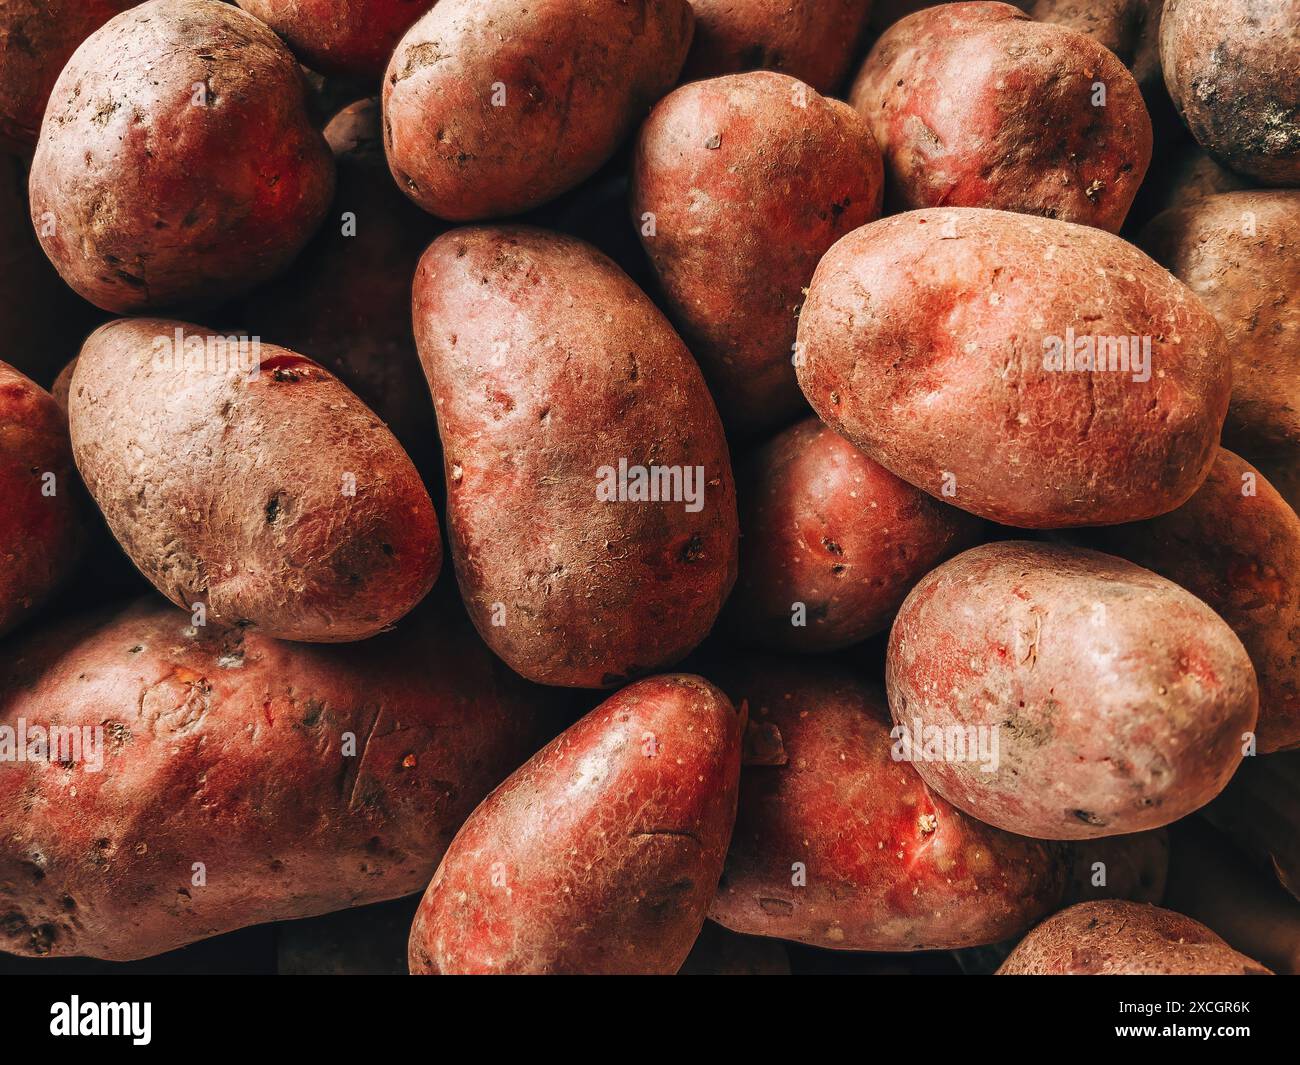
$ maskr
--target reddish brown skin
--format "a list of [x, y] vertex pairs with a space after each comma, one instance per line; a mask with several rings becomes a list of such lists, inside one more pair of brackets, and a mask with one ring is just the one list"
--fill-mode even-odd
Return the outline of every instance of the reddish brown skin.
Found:
[[73, 450], [84, 481], [125, 552], [164, 595], [186, 610], [203, 603], [210, 623], [255, 626], [270, 637], [333, 643], [371, 637], [404, 616], [431, 588], [442, 561], [439, 528], [430, 498], [410, 460], [384, 424], [323, 367], [293, 352], [263, 343], [256, 380], [237, 367], [224, 372], [175, 370], [155, 360], [155, 337], [171, 337], [175, 329], [205, 337], [202, 327], [158, 319], [125, 319], [100, 327], [80, 352], [70, 385], [69, 410]]
[[[69, 286], [96, 306], [118, 313], [190, 303], [214, 303], [245, 290], [283, 270], [308, 240], [326, 212], [333, 190], [333, 163], [326, 143], [309, 118], [300, 67], [276, 36], [252, 16], [215, 0], [151, 0], [111, 20], [82, 44], [62, 72], [52, 94], [30, 175], [31, 216], [44, 250]], [[197, 82], [206, 85], [204, 105], [193, 104]]]
[[[810, 418], [786, 430], [752, 454], [738, 475], [742, 536], [739, 578], [724, 615], [730, 631], [743, 641], [780, 650], [814, 652], [834, 650], [860, 642], [886, 628], [911, 587], [944, 559], [976, 543], [984, 525], [975, 518], [941, 503], [886, 471], [817, 419]], [[805, 625], [793, 625], [795, 603], [805, 604]]]
[[[52, 396], [12, 367], [0, 361], [0, 501], [0, 636], [9, 632], [37, 611], [77, 568], [85, 538], [85, 524], [77, 496], [77, 478], [68, 437], [68, 422]], [[46, 494], [47, 485], [52, 486], [53, 495]]]
[[[737, 932], [778, 937], [832, 949], [879, 951], [952, 949], [1000, 941], [1023, 931], [1059, 904], [1065, 881], [1065, 848], [999, 831], [962, 814], [929, 789], [910, 764], [893, 758], [888, 714], [881, 694], [835, 668], [789, 660], [777, 664], [749, 662], [727, 689], [732, 698], [748, 704], [749, 723], [736, 826], [711, 918]], [[807, 885], [792, 886], [794, 862], [805, 864]]]
[[696, 21], [695, 37], [683, 74], [683, 82], [760, 69], [781, 72], [805, 81], [822, 93], [835, 93], [844, 81], [865, 32], [872, 0], [692, 0]]
[[1197, 142], [1224, 165], [1263, 184], [1289, 186], [1300, 183], [1300, 34], [1300, 0], [1166, 0], [1161, 26], [1160, 49], [1165, 82], [1173, 102]]
[[[88, 762], [12, 761], [0, 768], [0, 949], [23, 955], [88, 956], [120, 961], [146, 957], [246, 925], [312, 915], [413, 893], [426, 884], [443, 850], [475, 804], [536, 746], [538, 727], [532, 695], [493, 660], [467, 626], [425, 612], [395, 633], [357, 647], [317, 648], [274, 641], [248, 631], [190, 628], [189, 616], [152, 598], [105, 614], [71, 621], [10, 648], [0, 669], [0, 723], [103, 727], [103, 769], [95, 772]], [[194, 862], [206, 865], [206, 886], [194, 883]], [[342, 752], [348, 732], [354, 736], [355, 756]]]
[[1160, 204], [1162, 209], [1194, 206], [1209, 197], [1222, 193], [1238, 191], [1255, 187], [1250, 180], [1224, 167], [1197, 146], [1193, 145], [1179, 154], [1168, 172], [1170, 176], [1169, 185]]
[[[473, 227], [454, 230], [435, 241], [421, 261], [414, 285], [414, 331], [438, 418], [448, 490], [447, 521], [460, 589], [471, 616], [488, 645], [522, 675], [544, 684], [606, 688], [676, 662], [705, 638], [735, 580], [738, 529], [733, 478], [722, 426], [694, 360], [661, 313], [609, 259], [581, 240], [529, 227]], [[617, 469], [622, 458], [631, 466], [703, 467], [703, 509], [689, 513], [684, 502], [605, 501], [597, 497], [598, 470]]]
[[[398, 185], [422, 208], [447, 220], [466, 221], [502, 217], [527, 211], [578, 185], [605, 163], [651, 105], [675, 84], [690, 43], [694, 22], [688, 0], [633, 0], [617, 4], [604, 0], [442, 0], [403, 37], [392, 58], [383, 85], [385, 149]], [[497, 86], [505, 86], [505, 106], [493, 106]]]
[[[1033, 214], [1118, 231], [1147, 170], [1152, 150], [1152, 128], [1136, 81], [1119, 59], [1091, 37], [1055, 24], [1035, 22], [1007, 3], [973, 2], [939, 5], [901, 19], [878, 40], [854, 83], [850, 101], [869, 121], [885, 160], [888, 203], [899, 209], [945, 206], [987, 207]], [[1091, 104], [1096, 82], [1106, 85], [1106, 106]]]
[[237, 0], [239, 6], [258, 18], [280, 35], [305, 65], [328, 76], [376, 79], [381, 77], [398, 42], [415, 21], [432, 7], [437, 0]]
[[1264, 754], [1300, 746], [1300, 519], [1259, 471], [1231, 451], [1222, 450], [1207, 480], [1183, 507], [1151, 521], [1085, 532], [1077, 537], [1083, 544], [1127, 559], [1167, 577], [1207, 603], [1232, 627], [1250, 656], [1259, 684], [1258, 752]]
[[1123, 899], [1135, 902], [1158, 904], [1163, 901], [1169, 876], [1170, 852], [1169, 830], [1161, 829], [1089, 840], [1078, 841], [1070, 846], [1071, 866], [1065, 897], [1066, 904], [1103, 899]]
[[[800, 385], [821, 419], [895, 474], [958, 507], [1011, 526], [1041, 528], [1120, 523], [1155, 516], [1183, 503], [1205, 478], [1214, 459], [1231, 385], [1225, 340], [1214, 318], [1191, 292], [1131, 244], [1093, 228], [996, 211], [955, 208], [918, 211], [883, 219], [842, 239], [820, 262], [799, 320]], [[1044, 369], [1047, 337], [1064, 338], [1070, 328], [1079, 336], [1151, 336], [1151, 379], [1136, 383], [1133, 373]]]
[[1113, 900], [1082, 903], [1049, 918], [1026, 936], [998, 970], [998, 975], [1271, 975], [1269, 969], [1233, 950], [1219, 936], [1189, 917], [1147, 904]]
[[992, 773], [975, 760], [919, 760], [915, 767], [928, 784], [958, 808], [992, 825], [1035, 838], [1086, 839], [1158, 828], [1198, 809], [1220, 792], [1240, 763], [1247, 737], [1255, 728], [1259, 700], [1254, 670], [1237, 636], [1208, 606], [1171, 582], [1126, 561], [1080, 548], [1012, 541], [979, 546], [942, 565], [916, 586], [903, 605], [890, 635], [886, 673], [890, 705], [896, 723], [916, 727], [980, 726], [997, 729], [1000, 760]]
[[676, 974], [698, 936], [718, 881], [736, 813], [742, 719], [722, 692], [696, 676], [666, 675], [640, 681], [614, 695], [532, 757], [475, 810], [448, 849], [420, 905], [410, 934], [409, 965], [412, 974]]
[[[785, 423], [806, 408], [793, 368], [798, 308], [820, 258], [839, 238], [879, 216], [883, 187], [881, 156], [863, 119], [843, 103], [823, 98], [805, 84], [781, 74], [758, 72], [694, 83], [677, 89], [655, 107], [637, 139], [630, 192], [632, 219], [655, 270], [674, 319], [702, 366], [728, 427], [738, 434]], [[654, 215], [653, 235], [643, 219]]]
[[1225, 428], [1225, 441], [1248, 452], [1300, 446], [1300, 234], [1300, 190], [1241, 190], [1207, 197], [1194, 204], [1161, 213], [1141, 232], [1141, 245], [1197, 294], [1217, 319], [1227, 339], [1233, 367], [1233, 391]]

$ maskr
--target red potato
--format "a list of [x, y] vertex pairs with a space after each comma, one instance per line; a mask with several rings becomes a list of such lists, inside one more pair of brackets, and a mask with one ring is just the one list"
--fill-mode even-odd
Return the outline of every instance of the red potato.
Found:
[[1250, 180], [1224, 167], [1197, 146], [1193, 145], [1179, 154], [1169, 171], [1170, 178], [1160, 205], [1161, 209], [1189, 207], [1220, 193], [1233, 192], [1254, 187]]
[[1119, 231], [1146, 172], [1152, 150], [1152, 127], [1137, 83], [1118, 58], [1091, 37], [1059, 25], [1036, 22], [1008, 3], [966, 2], [925, 9], [897, 22], [878, 39], [854, 84], [850, 101], [870, 123], [885, 160], [888, 202], [902, 209], [944, 206], [997, 208]]
[[729, 630], [743, 641], [789, 651], [819, 652], [851, 646], [885, 629], [913, 584], [946, 558], [976, 543], [983, 524], [958, 509], [949, 507], [892, 475], [814, 417], [784, 431], [752, 455], [739, 474], [742, 537], [739, 576], [724, 613]]
[[[1042, 839], [1087, 839], [1158, 828], [1194, 811], [1219, 794], [1241, 762], [1247, 738], [1255, 728], [1259, 696], [1253, 668], [1237, 636], [1208, 606], [1166, 579], [1120, 559], [1084, 549], [1026, 542], [999, 542], [972, 549], [941, 566], [912, 590], [890, 634], [886, 674], [891, 713], [924, 753], [916, 767], [929, 786], [958, 808], [998, 828]], [[967, 755], [975, 739], [999, 752], [992, 769]]]
[[676, 323], [701, 364], [727, 426], [740, 433], [781, 424], [807, 409], [793, 367], [798, 308], [820, 258], [840, 237], [879, 216], [884, 181], [879, 152], [863, 119], [843, 103], [821, 97], [807, 85], [781, 74], [758, 72], [694, 83], [677, 89], [658, 104], [642, 128], [636, 146], [630, 192], [632, 215]]
[[424, 896], [411, 931], [409, 964], [412, 974], [674, 974], [682, 967], [697, 937], [717, 885], [735, 816], [742, 719], [721, 691], [695, 676], [671, 675], [644, 679], [618, 692], [545, 747], [498, 787], [470, 817], [447, 851]]

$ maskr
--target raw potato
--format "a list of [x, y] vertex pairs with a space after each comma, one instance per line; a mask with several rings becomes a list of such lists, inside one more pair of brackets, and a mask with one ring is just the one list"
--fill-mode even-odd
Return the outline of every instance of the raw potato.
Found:
[[1071, 868], [1065, 899], [1066, 904], [1103, 899], [1119, 899], [1156, 904], [1163, 902], [1169, 877], [1170, 853], [1169, 830], [1161, 828], [1156, 830], [1075, 842], [1070, 846]]
[[1193, 145], [1183, 151], [1170, 168], [1172, 175], [1160, 205], [1162, 209], [1192, 206], [1218, 194], [1252, 188], [1252, 181], [1224, 167], [1197, 146]]
[[[1152, 127], [1137, 83], [1118, 58], [1091, 37], [1059, 25], [1035, 22], [1007, 3], [971, 2], [946, 4], [920, 11], [897, 22], [877, 41], [854, 84], [850, 100], [871, 125], [885, 160], [888, 201], [903, 209], [939, 206], [993, 208], [1021, 212], [1118, 231], [1146, 172], [1152, 150]], [[1098, 106], [1098, 83], [1105, 87], [1105, 106]]]
[[10, 631], [39, 609], [76, 569], [85, 537], [85, 526], [77, 495], [77, 478], [69, 446], [67, 419], [51, 395], [9, 365], [0, 361], [0, 636]]
[[976, 543], [983, 524], [960, 510], [946, 506], [888, 472], [818, 420], [812, 417], [786, 430], [755, 452], [738, 475], [742, 536], [739, 578], [724, 615], [733, 634], [742, 641], [788, 651], [819, 652], [851, 646], [885, 629], [913, 584], [949, 556]]
[[[579, 240], [529, 227], [476, 227], [453, 230], [433, 243], [421, 261], [413, 289], [416, 339], [437, 410], [448, 488], [447, 521], [461, 594], [483, 638], [513, 669], [544, 684], [607, 688], [675, 662], [705, 638], [735, 580], [738, 531], [734, 487], [726, 441], [715, 409], [690, 354], [654, 305], [609, 259]], [[678, 499], [638, 500], [634, 495], [636, 469], [677, 472]], [[624, 463], [628, 471], [625, 493], [616, 479]]]
[[[845, 237], [820, 261], [799, 321], [800, 385], [820, 417], [892, 473], [958, 507], [1011, 526], [1041, 528], [1120, 523], [1159, 515], [1183, 503], [1204, 479], [1214, 460], [1230, 390], [1230, 367], [1222, 331], [1202, 303], [1155, 262], [1125, 241], [1093, 228], [996, 211], [954, 208], [918, 211], [882, 219]], [[1057, 368], [1048, 359], [1071, 342], [1093, 340], [1106, 369]], [[1111, 346], [1130, 337], [1150, 338], [1150, 365]]]
[[[955, 806], [991, 825], [1037, 838], [1083, 839], [1136, 832], [1165, 825], [1201, 807], [1221, 791], [1242, 760], [1246, 735], [1255, 729], [1258, 701], [1255, 673], [1240, 640], [1208, 606], [1171, 582], [1126, 561], [1080, 548], [1012, 541], [979, 546], [942, 565], [917, 585], [903, 605], [890, 635], [886, 676], [892, 717], [927, 746], [916, 767], [928, 784]], [[971, 757], [972, 737], [997, 745], [999, 754], [993, 772]]]
[[998, 971], [999, 975], [1270, 975], [1268, 968], [1234, 951], [1212, 931], [1188, 917], [1147, 904], [1119, 901], [1098, 901], [1078, 904], [1048, 919], [1026, 936]]
[[1160, 47], [1165, 81], [1172, 99], [1195, 139], [1223, 165], [1268, 185], [1300, 185], [1300, 33], [1300, 0], [1166, 0], [1161, 27]]
[[44, 250], [69, 286], [97, 306], [118, 313], [190, 303], [215, 303], [243, 291], [286, 268], [318, 225], [333, 195], [333, 165], [327, 144], [309, 120], [300, 68], [278, 38], [252, 16], [215, 0], [152, 0], [115, 17], [78, 47], [53, 89], [30, 174], [31, 216]]
[[[69, 396], [72, 447], [84, 481], [129, 557], [166, 597], [188, 610], [202, 604], [208, 623], [254, 626], [269, 637], [324, 642], [364, 639], [395, 623], [430, 591], [442, 561], [438, 522], [426, 490], [410, 460], [384, 425], [330, 373], [306, 357], [268, 344], [243, 349], [250, 365], [241, 366], [233, 345], [221, 352], [214, 337], [198, 326], [158, 319], [126, 319], [104, 325], [90, 337], [77, 360]], [[190, 351], [197, 344], [206, 348], [206, 365]]]
[[863, 39], [872, 4], [871, 0], [692, 0], [696, 21], [695, 36], [683, 75], [683, 82], [758, 69], [778, 71], [806, 81], [822, 94], [838, 92]]
[[716, 888], [735, 817], [742, 719], [721, 691], [697, 677], [670, 674], [640, 681], [615, 694], [522, 765], [472, 814], [451, 845], [426, 892], [412, 928], [408, 961], [412, 974], [674, 974], [682, 967], [699, 933]]
[[632, 217], [668, 301], [670, 313], [702, 367], [727, 425], [739, 432], [778, 425], [807, 410], [793, 368], [798, 309], [820, 257], [842, 236], [879, 217], [883, 187], [881, 156], [863, 119], [841, 102], [821, 97], [807, 85], [781, 74], [758, 72], [693, 83], [677, 89], [656, 106], [638, 137], [631, 181]]
[[464, 221], [506, 216], [531, 209], [578, 185], [606, 162], [649, 107], [675, 84], [692, 37], [693, 18], [688, 0], [648, 0], [614, 4], [604, 0], [442, 0], [402, 38], [387, 69], [383, 93], [386, 152], [394, 177], [406, 193], [424, 209], [447, 220]]
[[319, 648], [276, 642], [253, 632], [192, 627], [187, 615], [152, 598], [98, 617], [80, 617], [10, 648], [0, 668], [0, 725], [76, 729], [78, 759], [11, 759], [0, 774], [0, 949], [23, 955], [88, 956], [121, 961], [155, 955], [206, 937], [261, 922], [308, 916], [409, 894], [425, 886], [443, 850], [475, 804], [536, 746], [538, 723], [529, 693], [487, 654], [468, 626], [424, 613], [395, 633], [357, 647]]
[[711, 918], [738, 932], [773, 936], [833, 949], [879, 951], [952, 949], [995, 942], [1020, 933], [1059, 904], [1065, 880], [1065, 853], [1060, 845], [1014, 836], [967, 817], [930, 790], [910, 764], [895, 757], [897, 750], [882, 696], [843, 671], [795, 659], [775, 664], [748, 662], [736, 669], [727, 693], [748, 705], [749, 717], [736, 826]]

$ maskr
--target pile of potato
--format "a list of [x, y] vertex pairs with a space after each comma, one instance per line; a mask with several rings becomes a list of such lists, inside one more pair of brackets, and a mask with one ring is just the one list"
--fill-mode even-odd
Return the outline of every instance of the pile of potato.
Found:
[[[1300, 59], [1300, 0], [1037, 0], [1034, 4], [741, 0], [13, 0], [0, 6], [0, 946], [12, 955], [136, 961], [238, 929], [408, 897], [410, 973], [791, 972], [835, 950], [849, 972], [909, 971], [909, 956], [1002, 973], [1252, 973], [1300, 970]], [[326, 925], [299, 923], [283, 971], [384, 969], [367, 949], [322, 951]], [[353, 940], [393, 921], [358, 909]]]

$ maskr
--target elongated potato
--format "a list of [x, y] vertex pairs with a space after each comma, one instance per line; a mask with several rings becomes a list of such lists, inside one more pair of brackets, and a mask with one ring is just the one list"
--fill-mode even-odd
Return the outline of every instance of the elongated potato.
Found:
[[633, 218], [669, 303], [671, 314], [701, 364], [727, 424], [737, 431], [776, 426], [806, 408], [793, 368], [798, 308], [820, 258], [838, 238], [879, 216], [883, 186], [880, 155], [865, 121], [842, 102], [826, 99], [802, 82], [776, 73], [758, 72], [685, 85], [661, 100], [643, 126], [637, 142], [630, 194]]
[[1002, 212], [956, 208], [918, 211], [883, 219], [842, 238], [819, 263], [799, 322], [800, 385], [820, 417], [893, 473], [956, 506], [1011, 526], [1043, 528], [1116, 523], [1156, 516], [1183, 503], [1205, 478], [1214, 459], [1230, 390], [1230, 368], [1222, 332], [1201, 301], [1130, 243], [1096, 229]]
[[[1246, 737], [1255, 727], [1258, 704], [1257, 682], [1246, 651], [1228, 626], [1204, 603], [1165, 579], [1126, 561], [1079, 548], [1011, 541], [979, 546], [944, 564], [915, 586], [891, 630], [886, 674], [890, 705], [896, 724], [910, 729], [920, 774], [932, 788], [960, 809], [996, 827], [1038, 838], [1081, 839], [1135, 832], [1165, 825], [1203, 806], [1221, 791], [1241, 761]], [[974, 738], [998, 748], [994, 765], [969, 757]]]
[[[0, 772], [0, 948], [17, 954], [128, 959], [146, 957], [249, 924], [306, 916], [409, 894], [425, 885], [449, 840], [476, 804], [538, 741], [534, 696], [488, 655], [467, 625], [423, 612], [400, 631], [360, 646], [318, 648], [273, 641], [254, 632], [191, 627], [188, 616], [151, 598], [97, 617], [80, 617], [10, 648], [0, 667], [0, 744], [26, 742], [22, 761], [9, 756]], [[59, 747], [35, 748], [35, 728], [64, 730]]]
[[705, 637], [735, 580], [738, 531], [733, 478], [722, 428], [695, 362], [659, 311], [609, 259], [579, 240], [527, 227], [475, 227], [454, 230], [434, 241], [419, 264], [413, 296], [416, 339], [438, 416], [448, 488], [447, 520], [461, 593], [483, 638], [514, 670], [545, 684], [605, 688], [677, 661]]
[[448, 849], [422, 901], [411, 931], [408, 963], [413, 974], [556, 974], [677, 973], [694, 945], [719, 879], [735, 816], [742, 719], [720, 690], [694, 676], [666, 675], [639, 681], [614, 695], [532, 757], [476, 809]]
[[929, 789], [913, 767], [899, 758], [882, 696], [843, 671], [787, 659], [777, 663], [746, 662], [731, 671], [734, 681], [723, 683], [735, 701], [748, 703], [749, 721], [736, 827], [711, 917], [734, 931], [790, 939], [826, 948], [871, 951], [951, 949], [995, 942], [1020, 933], [1059, 904], [1065, 881], [1065, 852], [1061, 845], [1011, 835], [967, 817]]
[[114, 534], [136, 565], [169, 600], [190, 610], [200, 605], [211, 623], [254, 626], [268, 636], [328, 643], [370, 637], [406, 614], [430, 590], [442, 562], [437, 517], [418, 474], [390, 431], [325, 368], [287, 349], [213, 336], [200, 327], [161, 319], [124, 319], [104, 325], [87, 340], [73, 371], [69, 400], [72, 447], [83, 478]]

